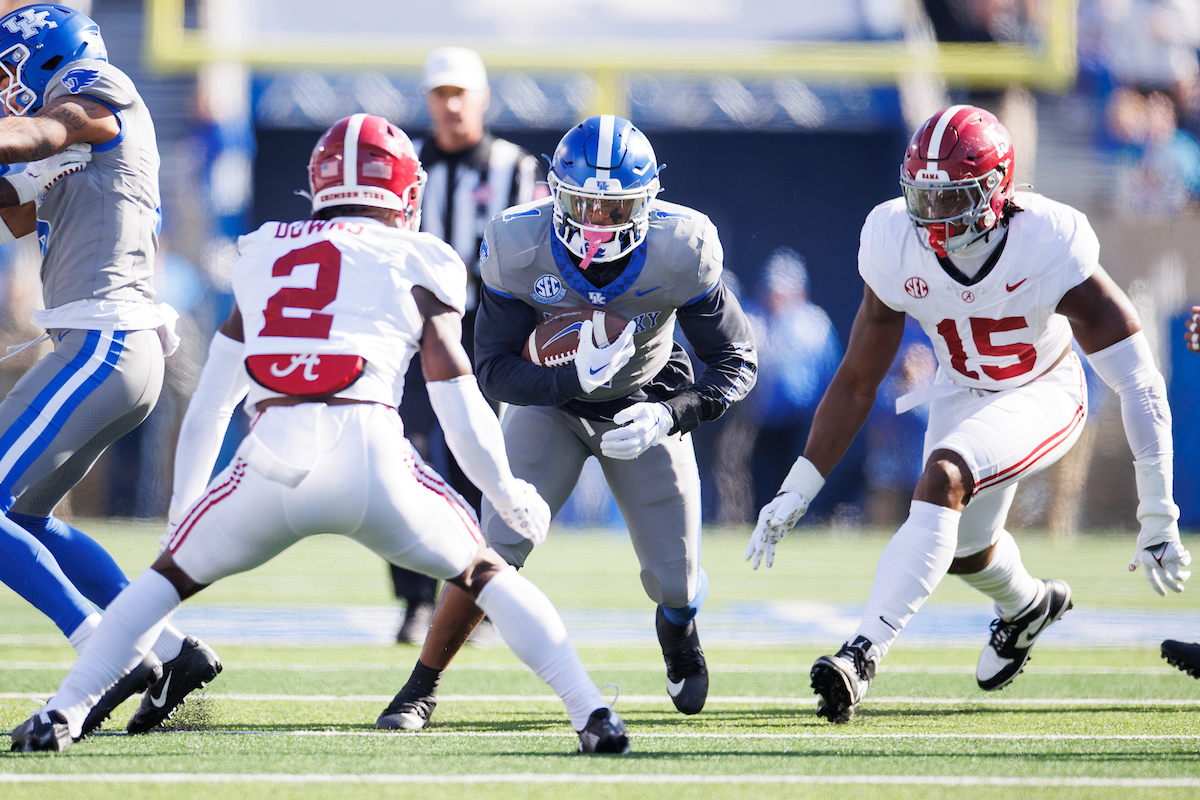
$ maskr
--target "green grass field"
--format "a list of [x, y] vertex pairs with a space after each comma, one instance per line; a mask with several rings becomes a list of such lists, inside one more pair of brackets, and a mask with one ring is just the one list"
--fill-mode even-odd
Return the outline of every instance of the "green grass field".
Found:
[[[708, 707], [696, 718], [677, 715], [664, 692], [661, 656], [652, 644], [580, 646], [581, 654], [597, 682], [620, 685], [618, 707], [633, 734], [634, 754], [621, 759], [580, 756], [560, 704], [505, 648], [467, 649], [444, 678], [434, 728], [418, 734], [377, 733], [373, 720], [407, 676], [418, 650], [378, 644], [323, 646], [214, 644], [222, 655], [226, 671], [178, 715], [176, 730], [139, 737], [99, 734], [61, 754], [0, 754], [0, 798], [195, 797], [217, 798], [354, 797], [627, 798], [877, 797], [882, 798], [1192, 798], [1200, 796], [1200, 683], [1166, 666], [1153, 646], [1038, 647], [1026, 672], [1002, 693], [984, 694], [976, 688], [972, 670], [987, 629], [974, 646], [907, 646], [903, 636], [889, 655], [855, 721], [835, 728], [817, 717], [807, 674], [812, 660], [841, 642], [764, 646], [706, 645], [712, 680]], [[862, 606], [885, 538], [880, 534], [798, 533], [781, 545], [774, 569], [754, 572], [741, 560], [747, 531], [713, 532], [704, 539], [704, 562], [713, 584], [706, 612], [738, 604], [795, 600]], [[392, 603], [382, 564], [355, 543], [317, 536], [258, 571], [227, 580], [188, 603], [292, 610], [336, 606], [380, 607]], [[631, 548], [622, 536], [554, 533], [525, 571], [563, 611], [644, 610], [648, 629], [654, 612], [641, 589]], [[1196, 590], [1164, 599], [1152, 594], [1142, 577], [1125, 572], [1133, 536], [1096, 536], [1065, 544], [1034, 535], [1017, 536], [1032, 572], [1068, 579], [1079, 609], [1200, 611]], [[0, 587], [0, 730], [10, 730], [51, 695], [73, 660], [73, 652], [50, 623], [9, 590]], [[156, 553], [156, 527], [129, 523], [86, 523], [131, 575], [140, 572]], [[952, 577], [941, 585], [927, 607], [987, 604]], [[135, 705], [121, 707], [108, 727], [120, 731]]]

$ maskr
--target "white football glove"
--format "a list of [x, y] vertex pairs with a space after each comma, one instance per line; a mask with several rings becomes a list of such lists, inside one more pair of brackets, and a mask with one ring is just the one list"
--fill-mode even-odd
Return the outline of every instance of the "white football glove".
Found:
[[625, 460], [635, 459], [666, 436], [675, 423], [667, 406], [662, 403], [642, 403], [634, 404], [618, 412], [614, 417], [614, 423], [623, 426], [603, 433], [601, 444], [602, 454], [608, 457]]
[[1156, 531], [1151, 531], [1149, 537], [1144, 529], [1138, 538], [1137, 551], [1128, 566], [1129, 571], [1136, 571], [1139, 564], [1143, 567], [1147, 579], [1154, 591], [1163, 596], [1167, 594], [1165, 586], [1177, 593], [1184, 592], [1184, 583], [1191, 575], [1190, 570], [1184, 569], [1191, 564], [1191, 556], [1179, 540], [1178, 532], [1166, 536]]
[[508, 527], [533, 542], [535, 546], [542, 544], [546, 539], [551, 518], [551, 512], [548, 505], [539, 494], [534, 486], [523, 480], [515, 478], [505, 486], [509, 500], [508, 506], [493, 502], [494, 508]]
[[776, 546], [790, 531], [807, 510], [810, 501], [800, 492], [782, 492], [760, 510], [757, 524], [746, 550], [744, 559], [749, 560], [753, 557], [752, 568], [757, 569], [765, 555], [767, 568], [772, 567]]
[[15, 189], [21, 204], [32, 201], [41, 202], [54, 184], [63, 177], [83, 170], [92, 157], [90, 144], [84, 143], [71, 144], [64, 150], [45, 159], [28, 163], [22, 172], [5, 176]]
[[630, 322], [615, 341], [604, 347], [596, 347], [593, 337], [593, 324], [591, 320], [584, 320], [579, 333], [579, 344], [574, 361], [581, 386], [586, 393], [590, 394], [601, 386], [609, 382], [616, 373], [628, 363], [635, 351], [633, 340], [634, 323]]

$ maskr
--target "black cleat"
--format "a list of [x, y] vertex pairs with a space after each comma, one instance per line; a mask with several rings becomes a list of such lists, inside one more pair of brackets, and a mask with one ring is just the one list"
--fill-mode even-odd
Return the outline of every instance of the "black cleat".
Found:
[[704, 707], [708, 691], [709, 679], [705, 660], [694, 621], [690, 621], [686, 626], [677, 626], [667, 619], [660, 605], [656, 612], [656, 629], [667, 670], [666, 685], [668, 693], [677, 709], [683, 714], [692, 715], [699, 713]]
[[1200, 643], [1192, 643], [1173, 640], [1165, 640], [1161, 646], [1161, 655], [1171, 665], [1191, 676], [1200, 679]]
[[58, 710], [47, 711], [43, 709], [15, 728], [11, 734], [11, 750], [19, 752], [42, 751], [63, 752], [70, 746], [72, 741], [65, 714]]
[[846, 724], [853, 718], [856, 708], [862, 700], [876, 672], [877, 658], [871, 654], [872, 643], [861, 635], [853, 643], [845, 642], [836, 655], [825, 655], [816, 660], [810, 672], [811, 686], [819, 697], [817, 714], [836, 724]]
[[180, 654], [163, 665], [162, 678], [146, 691], [137, 710], [128, 722], [126, 730], [129, 734], [146, 733], [169, 719], [190, 693], [212, 681], [223, 669], [216, 653], [201, 641], [189, 635], [184, 641]]
[[403, 619], [396, 636], [396, 644], [404, 644], [421, 645], [424, 641], [432, 620], [434, 607], [433, 602], [427, 603], [413, 603], [406, 606]]
[[595, 754], [628, 754], [631, 750], [628, 734], [622, 718], [610, 708], [602, 707], [592, 712], [583, 730], [578, 732], [579, 740], [579, 752]]
[[991, 624], [991, 638], [981, 654], [977, 667], [977, 682], [980, 688], [988, 692], [1005, 687], [1022, 671], [1030, 656], [1030, 652], [1038, 636], [1073, 607], [1070, 586], [1062, 580], [1043, 580], [1046, 590], [1041, 601], [1028, 611], [1010, 621], [995, 619]]
[[394, 698], [387, 708], [381, 713], [376, 722], [377, 729], [386, 730], [419, 731], [429, 726], [432, 715], [436, 707], [436, 690], [433, 694], [421, 695], [411, 691], [407, 685]]
[[119, 680], [104, 694], [85, 719], [79, 739], [84, 738], [100, 727], [116, 708], [133, 695], [144, 691], [163, 677], [163, 664], [153, 652], [148, 652], [142, 661], [134, 669]]

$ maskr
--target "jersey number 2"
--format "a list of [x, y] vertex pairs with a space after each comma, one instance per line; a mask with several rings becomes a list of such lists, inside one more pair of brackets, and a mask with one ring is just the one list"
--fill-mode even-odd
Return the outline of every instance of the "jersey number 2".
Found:
[[[1037, 355], [1034, 345], [1026, 343], [1015, 343], [1000, 345], [993, 344], [991, 338], [992, 334], [1024, 329], [1029, 326], [1023, 317], [1010, 317], [999, 320], [968, 318], [975, 347], [980, 356], [1018, 357], [1017, 363], [1002, 367], [991, 365], [981, 364], [980, 368], [989, 378], [1000, 381], [1022, 375], [1034, 369]], [[971, 379], [980, 379], [979, 373], [967, 367], [968, 357], [955, 320], [946, 319], [938, 323], [937, 330], [946, 342], [951, 356], [951, 365], [953, 369]]]
[[[321, 241], [307, 247], [289, 252], [273, 264], [272, 277], [290, 276], [296, 267], [315, 263], [318, 269], [314, 288], [290, 287], [281, 289], [268, 300], [264, 314], [266, 323], [259, 335], [265, 337], [269, 336], [325, 339], [329, 338], [334, 315], [317, 313], [336, 299], [341, 267], [341, 253], [330, 241]], [[311, 314], [307, 317], [285, 316], [283, 312], [288, 308], [310, 310]]]

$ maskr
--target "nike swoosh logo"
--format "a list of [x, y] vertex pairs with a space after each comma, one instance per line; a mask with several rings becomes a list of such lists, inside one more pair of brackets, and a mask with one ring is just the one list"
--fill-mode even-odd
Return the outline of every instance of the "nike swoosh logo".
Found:
[[1006, 288], [1008, 292], [1013, 292], [1025, 282], [1026, 282], [1027, 278], [1011, 285], [1006, 284]]
[[678, 696], [684, 687], [686, 679], [678, 682], [675, 682], [667, 678], [667, 690], [670, 696], [674, 697]]
[[173, 674], [173, 672], [168, 674], [164, 682], [163, 687], [158, 697], [151, 695], [150, 698], [152, 704], [157, 708], [161, 708], [165, 705], [166, 697]]
[[592, 376], [598, 374], [603, 371], [606, 367], [603, 366], [597, 369], [593, 369], [589, 368], [589, 372]]
[[660, 285], [644, 291], [640, 290], [635, 290], [635, 296], [640, 297], [648, 294], [662, 287]]

